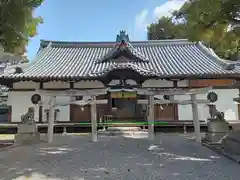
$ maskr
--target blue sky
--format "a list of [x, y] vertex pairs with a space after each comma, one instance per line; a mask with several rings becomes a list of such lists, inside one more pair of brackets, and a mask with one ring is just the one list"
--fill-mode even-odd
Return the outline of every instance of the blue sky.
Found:
[[46, 0], [35, 12], [35, 16], [42, 16], [44, 20], [43, 24], [38, 27], [38, 35], [30, 40], [27, 53], [30, 60], [33, 59], [39, 46], [40, 39], [51, 40], [80, 41], [114, 41], [117, 33], [121, 30], [126, 30], [131, 40], [146, 40], [147, 35], [146, 30], [147, 25], [163, 15], [167, 16], [171, 10], [178, 9], [183, 4], [184, 0], [123, 0], [119, 1], [115, 0]]

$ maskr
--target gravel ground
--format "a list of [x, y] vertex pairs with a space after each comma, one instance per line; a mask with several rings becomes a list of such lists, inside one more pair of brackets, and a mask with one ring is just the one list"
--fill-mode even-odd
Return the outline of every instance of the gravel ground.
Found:
[[28, 179], [35, 180], [42, 180], [46, 179], [59, 180], [65, 179], [74, 180], [92, 180], [96, 179], [103, 180], [192, 180], [238, 180], [240, 167], [239, 165], [225, 158], [220, 156], [211, 150], [196, 143], [192, 140], [191, 135], [167, 134], [159, 134], [151, 144], [147, 139], [142, 138], [118, 137], [101, 137], [97, 143], [92, 143], [89, 136], [84, 136], [70, 135], [66, 136], [56, 135], [53, 145], [42, 144], [17, 147], [7, 151], [0, 152], [0, 180], [24, 180]]

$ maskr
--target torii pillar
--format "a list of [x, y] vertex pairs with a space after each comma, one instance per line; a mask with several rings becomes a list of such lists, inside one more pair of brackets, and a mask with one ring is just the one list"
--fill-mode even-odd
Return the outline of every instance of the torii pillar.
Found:
[[92, 137], [92, 141], [95, 142], [97, 141], [97, 115], [96, 100], [96, 95], [92, 95], [94, 96], [91, 96], [91, 127]]
[[148, 117], [147, 115], [148, 119], [148, 139], [150, 140], [154, 140], [154, 95], [149, 95], [148, 98]]
[[53, 139], [54, 131], [54, 109], [55, 109], [54, 107], [56, 99], [56, 96], [50, 96], [49, 108], [49, 112], [48, 127], [48, 143], [52, 143]]
[[194, 130], [196, 138], [196, 142], [202, 143], [201, 142], [201, 137], [200, 124], [199, 119], [198, 108], [198, 104], [196, 96], [196, 94], [191, 94], [191, 100], [192, 110], [193, 118]]

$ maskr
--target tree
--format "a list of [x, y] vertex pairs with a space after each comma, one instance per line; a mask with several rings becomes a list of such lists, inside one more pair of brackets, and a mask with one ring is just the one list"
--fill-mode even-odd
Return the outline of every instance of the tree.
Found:
[[4, 52], [8, 52], [16, 54], [23, 54], [26, 50], [25, 48], [28, 43], [28, 41], [30, 37], [34, 37], [37, 33], [37, 28], [40, 23], [42, 23], [42, 18], [40, 17], [34, 17], [33, 15], [33, 11], [42, 4], [43, 0], [3, 0], [1, 1], [0, 2], [0, 16], [1, 14], [0, 23], [0, 44]]
[[174, 24], [172, 20], [172, 18], [164, 17], [160, 19], [159, 20], [157, 23], [152, 23], [148, 28], [148, 39], [151, 40], [168, 39], [174, 39], [183, 38], [187, 38], [187, 35], [185, 29], [186, 28], [185, 24]]
[[[182, 38], [188, 37], [187, 38], [192, 41], [203, 41], [206, 45], [211, 47], [220, 57], [228, 59], [234, 60], [238, 59], [238, 55], [240, 50], [240, 13], [239, 9], [240, 1], [238, 0], [193, 0], [185, 3], [182, 8], [178, 11], [174, 12], [171, 18], [172, 24], [172, 29], [179, 29], [180, 23], [184, 30], [178, 35]], [[148, 33], [154, 31], [159, 31], [158, 26], [159, 23], [163, 18], [155, 25], [150, 25]]]
[[226, 24], [224, 23], [235, 25], [239, 25], [240, 23], [240, 1], [238, 0], [191, 0], [187, 2], [186, 2], [179, 11], [174, 13], [177, 16], [181, 18], [192, 18], [195, 20], [199, 20], [197, 21], [201, 26], [202, 24], [205, 28], [209, 28], [217, 26], [219, 24]]

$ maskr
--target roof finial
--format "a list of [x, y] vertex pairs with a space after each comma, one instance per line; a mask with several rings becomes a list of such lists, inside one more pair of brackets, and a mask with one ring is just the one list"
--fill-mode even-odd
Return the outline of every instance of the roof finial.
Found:
[[116, 42], [124, 42], [125, 43], [129, 41], [129, 37], [126, 33], [126, 31], [122, 30], [121, 30], [119, 34], [118, 36], [117, 34]]

